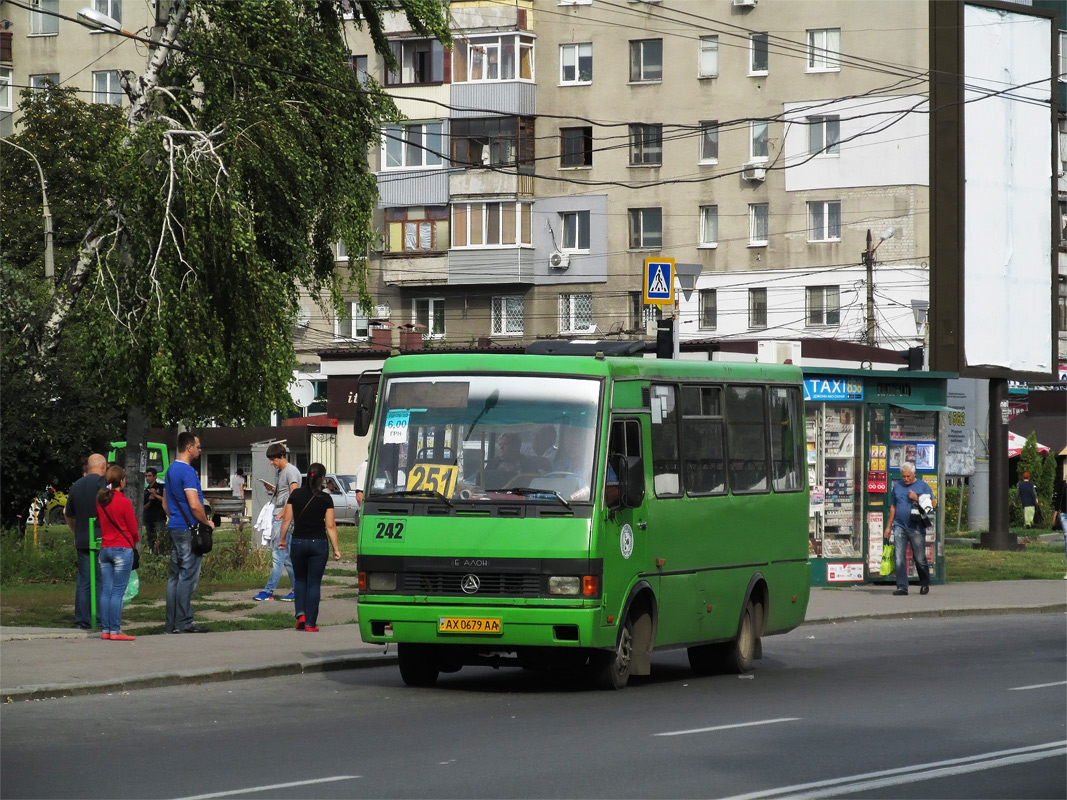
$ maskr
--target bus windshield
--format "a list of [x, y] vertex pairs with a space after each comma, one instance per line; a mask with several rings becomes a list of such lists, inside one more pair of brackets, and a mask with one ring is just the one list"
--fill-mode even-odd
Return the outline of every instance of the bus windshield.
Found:
[[517, 495], [528, 500], [568, 504], [590, 500], [601, 384], [597, 379], [544, 376], [511, 376], [496, 374], [401, 377], [388, 378], [382, 393], [380, 415], [367, 491], [368, 499], [414, 497], [451, 501], [514, 501]]

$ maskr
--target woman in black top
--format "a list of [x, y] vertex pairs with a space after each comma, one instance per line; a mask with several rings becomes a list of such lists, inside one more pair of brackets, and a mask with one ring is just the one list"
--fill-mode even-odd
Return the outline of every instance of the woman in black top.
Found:
[[321, 594], [321, 582], [329, 554], [327, 539], [332, 546], [334, 560], [340, 560], [341, 555], [339, 550], [334, 508], [330, 496], [322, 491], [325, 478], [325, 466], [315, 462], [308, 470], [306, 484], [291, 493], [283, 513], [278, 549], [287, 549], [286, 534], [292, 521], [291, 542], [288, 547], [293, 565], [295, 602], [296, 629], [318, 633], [317, 618]]

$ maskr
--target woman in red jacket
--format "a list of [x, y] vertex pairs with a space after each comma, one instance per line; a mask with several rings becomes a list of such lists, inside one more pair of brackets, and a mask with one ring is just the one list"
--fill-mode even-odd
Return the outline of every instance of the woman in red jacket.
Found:
[[122, 492], [126, 484], [126, 471], [119, 466], [110, 466], [106, 473], [106, 487], [97, 494], [97, 515], [102, 535], [99, 559], [101, 581], [99, 613], [103, 639], [133, 641], [136, 637], [121, 633], [121, 618], [123, 599], [130, 577], [133, 566], [135, 547], [139, 539], [136, 518], [131, 502]]

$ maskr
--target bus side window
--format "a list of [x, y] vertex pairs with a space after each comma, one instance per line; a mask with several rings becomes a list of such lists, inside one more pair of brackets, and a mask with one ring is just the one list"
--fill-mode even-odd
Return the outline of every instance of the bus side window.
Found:
[[676, 388], [672, 385], [654, 384], [651, 388], [652, 421], [651, 438], [654, 490], [657, 497], [679, 497], [682, 493], [678, 436], [678, 412], [676, 400]]
[[764, 492], [769, 491], [767, 444], [767, 414], [764, 387], [731, 385], [726, 387], [727, 448], [728, 446], [730, 484], [732, 491], [740, 493], [753, 492]]
[[773, 387], [770, 392], [770, 435], [772, 478], [772, 485], [775, 492], [788, 491], [799, 491], [802, 487], [801, 459], [804, 448], [803, 441], [805, 437], [801, 393], [795, 388]]
[[722, 416], [721, 388], [717, 386], [683, 385], [682, 390], [682, 447], [685, 487], [690, 495], [726, 493], [726, 478], [724, 436], [724, 424]]
[[[640, 421], [635, 419], [613, 420], [610, 432], [604, 494], [605, 502], [608, 508], [637, 507], [643, 502], [644, 490], [644, 480], [641, 456], [641, 430]], [[622, 485], [624, 478], [627, 485]]]

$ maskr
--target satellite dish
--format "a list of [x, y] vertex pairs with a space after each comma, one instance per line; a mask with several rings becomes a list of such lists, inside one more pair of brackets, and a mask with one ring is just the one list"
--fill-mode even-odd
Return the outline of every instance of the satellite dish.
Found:
[[294, 403], [301, 408], [306, 408], [314, 402], [316, 393], [314, 385], [310, 381], [302, 379], [290, 384], [290, 393]]

